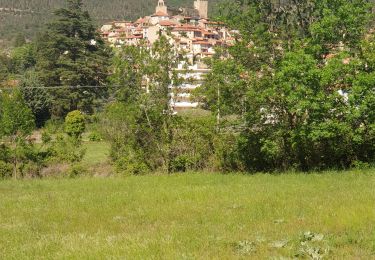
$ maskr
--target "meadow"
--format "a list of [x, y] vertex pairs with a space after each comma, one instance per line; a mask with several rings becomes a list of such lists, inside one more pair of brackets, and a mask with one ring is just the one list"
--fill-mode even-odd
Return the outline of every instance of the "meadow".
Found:
[[0, 259], [100, 259], [104, 258], [127, 259], [251, 259], [311, 258], [368, 259], [375, 258], [375, 173], [371, 171], [361, 172], [354, 172], [317, 174], [249, 175], [192, 174], [99, 178], [55, 179], [8, 181], [0, 181]]

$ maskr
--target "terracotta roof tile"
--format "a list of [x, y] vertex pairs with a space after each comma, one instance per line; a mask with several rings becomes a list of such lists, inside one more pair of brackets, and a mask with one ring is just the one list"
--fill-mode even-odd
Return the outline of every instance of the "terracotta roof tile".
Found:
[[161, 21], [158, 23], [162, 26], [173, 26], [178, 25], [176, 23], [171, 21], [165, 20], [166, 21]]

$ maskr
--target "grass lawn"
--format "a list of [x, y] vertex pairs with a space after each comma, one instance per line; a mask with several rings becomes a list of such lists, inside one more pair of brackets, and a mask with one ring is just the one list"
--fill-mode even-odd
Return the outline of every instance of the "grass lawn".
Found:
[[83, 146], [86, 150], [86, 152], [82, 162], [85, 164], [90, 165], [102, 163], [106, 162], [108, 160], [110, 152], [110, 144], [107, 142], [101, 141], [103, 142], [95, 142], [85, 141], [87, 142], [83, 142]]
[[201, 174], [115, 178], [101, 178], [45, 180], [0, 181], [0, 259], [63, 259], [67, 258], [82, 259], [116, 258], [121, 259], [251, 259], [325, 256], [329, 259], [375, 259], [375, 172], [361, 173], [340, 173], [302, 175], [290, 174], [277, 176], [261, 175], [254, 176]]

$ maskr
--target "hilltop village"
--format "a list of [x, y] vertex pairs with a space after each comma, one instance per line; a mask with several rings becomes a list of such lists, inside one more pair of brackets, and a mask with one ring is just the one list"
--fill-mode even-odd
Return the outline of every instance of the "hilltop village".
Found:
[[179, 89], [178, 93], [171, 91], [171, 93], [175, 93], [171, 100], [172, 106], [176, 110], [181, 109], [194, 108], [198, 107], [198, 103], [191, 99], [191, 92], [202, 84], [204, 77], [210, 70], [203, 62], [204, 58], [212, 56], [215, 52], [215, 47], [220, 46], [224, 47], [234, 44], [234, 37], [237, 32], [229, 30], [221, 23], [211, 21], [208, 17], [208, 0], [196, 0], [191, 8], [186, 7], [182, 8], [169, 8], [163, 0], [158, 0], [154, 14], [140, 18], [134, 22], [126, 21], [116, 21], [103, 25], [100, 30], [101, 35], [112, 47], [120, 47], [124, 45], [140, 45], [141, 43], [150, 46], [162, 36], [166, 37], [175, 49], [176, 53], [184, 55], [188, 64], [185, 62], [179, 64], [177, 70], [181, 71], [181, 77], [187, 81], [179, 86], [171, 86], [170, 89]]

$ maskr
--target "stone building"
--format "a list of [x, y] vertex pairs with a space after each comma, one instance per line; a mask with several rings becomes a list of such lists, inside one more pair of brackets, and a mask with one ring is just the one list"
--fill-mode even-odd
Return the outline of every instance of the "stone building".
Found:
[[172, 45], [176, 54], [184, 57], [186, 64], [180, 64], [175, 69], [184, 82], [178, 86], [170, 85], [171, 105], [175, 110], [195, 108], [200, 105], [192, 99], [191, 93], [197, 88], [201, 86], [205, 77], [211, 70], [204, 65], [203, 59], [211, 56], [215, 54], [215, 48], [219, 46], [224, 47], [234, 44], [234, 37], [237, 33], [226, 28], [223, 24], [213, 21], [208, 18], [208, 0], [194, 0], [192, 7], [184, 7], [176, 8], [170, 7], [162, 0], [158, 0], [155, 9], [155, 13], [141, 18], [134, 22], [122, 21], [116, 21], [102, 26], [101, 31], [102, 37], [114, 47], [119, 47], [123, 45], [135, 45], [150, 46], [162, 36], [166, 37]]

